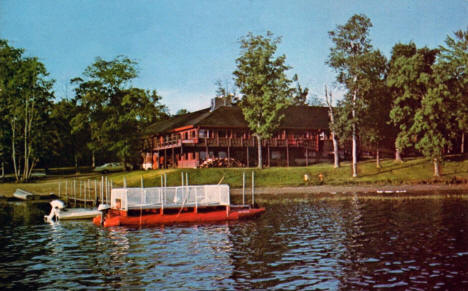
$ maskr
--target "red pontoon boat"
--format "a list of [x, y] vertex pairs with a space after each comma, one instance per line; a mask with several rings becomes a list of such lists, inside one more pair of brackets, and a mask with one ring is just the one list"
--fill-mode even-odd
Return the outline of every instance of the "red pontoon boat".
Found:
[[129, 226], [152, 225], [176, 223], [191, 223], [225, 221], [244, 219], [255, 217], [260, 215], [265, 212], [265, 208], [255, 208], [248, 205], [230, 205], [230, 193], [228, 185], [195, 185], [191, 186], [169, 187], [135, 188], [114, 188], [111, 192], [111, 205], [107, 207], [100, 205], [101, 215], [95, 217], [93, 222], [98, 225], [102, 225], [106, 227], [124, 225]]

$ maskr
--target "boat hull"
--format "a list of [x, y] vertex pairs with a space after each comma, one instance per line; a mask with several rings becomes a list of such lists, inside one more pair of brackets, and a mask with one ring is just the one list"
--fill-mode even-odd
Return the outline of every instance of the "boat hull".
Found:
[[[199, 223], [223, 221], [231, 221], [252, 218], [260, 215], [265, 212], [265, 208], [256, 208], [252, 209], [239, 209], [227, 211], [225, 210], [219, 210], [201, 213], [191, 212], [184, 212], [177, 214], [146, 214], [139, 216], [134, 216], [116, 215], [110, 214], [106, 215], [103, 226], [107, 227], [116, 226], [141, 226], [139, 225], [147, 226], [164, 224], [183, 223]], [[93, 222], [97, 225], [101, 225], [101, 215], [94, 217]]]

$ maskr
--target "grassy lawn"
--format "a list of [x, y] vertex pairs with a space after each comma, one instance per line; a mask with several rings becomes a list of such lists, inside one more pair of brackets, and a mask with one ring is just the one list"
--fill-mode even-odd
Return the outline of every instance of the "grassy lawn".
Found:
[[[161, 175], [166, 174], [168, 186], [181, 185], [181, 172], [188, 173], [190, 184], [217, 184], [222, 178], [222, 183], [226, 183], [233, 187], [242, 187], [242, 173], [246, 172], [246, 185], [250, 187], [252, 170], [255, 172], [255, 187], [272, 187], [317, 185], [321, 184], [317, 175], [322, 174], [324, 178], [324, 184], [331, 185], [361, 185], [368, 184], [391, 185], [430, 183], [439, 182], [443, 183], [468, 182], [468, 160], [453, 161], [447, 160], [442, 166], [442, 177], [434, 182], [432, 163], [422, 158], [408, 159], [403, 163], [396, 163], [392, 160], [383, 160], [381, 169], [377, 169], [374, 161], [365, 161], [358, 164], [359, 178], [351, 178], [351, 164], [347, 162], [342, 163], [342, 168], [334, 169], [332, 165], [327, 163], [317, 164], [307, 167], [299, 167], [281, 168], [277, 167], [260, 170], [253, 168], [234, 168], [188, 169], [176, 169], [141, 171], [112, 173], [105, 176], [113, 182], [114, 186], [122, 186], [124, 177], [128, 186], [140, 186], [142, 175], [145, 187], [160, 185]], [[79, 181], [91, 181], [92, 186], [95, 180], [101, 180], [101, 175], [92, 173], [74, 175], [74, 174], [49, 175], [29, 183], [0, 183], [0, 196], [11, 196], [17, 187], [33, 192], [41, 194], [58, 193], [58, 183], [61, 182], [61, 192], [65, 187], [65, 180], [69, 180], [69, 186], [75, 178]], [[304, 181], [304, 174], [308, 174], [312, 178], [307, 185]]]

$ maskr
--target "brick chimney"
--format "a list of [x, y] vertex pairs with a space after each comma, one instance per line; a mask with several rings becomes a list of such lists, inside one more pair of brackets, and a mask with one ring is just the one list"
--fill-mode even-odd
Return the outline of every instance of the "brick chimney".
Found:
[[211, 112], [223, 106], [232, 106], [232, 97], [234, 97], [230, 94], [227, 96], [218, 96], [214, 98], [211, 99], [211, 108], [210, 110]]

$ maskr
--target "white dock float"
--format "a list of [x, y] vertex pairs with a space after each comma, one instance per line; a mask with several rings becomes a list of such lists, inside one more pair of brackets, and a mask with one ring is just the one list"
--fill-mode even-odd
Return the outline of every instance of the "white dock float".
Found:
[[100, 215], [100, 211], [96, 210], [81, 208], [67, 208], [60, 211], [59, 220], [76, 220], [87, 219], [91, 219], [97, 216], [98, 215]]

